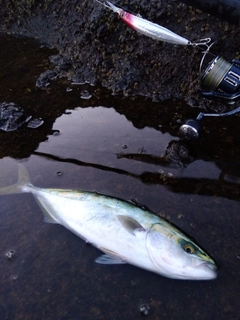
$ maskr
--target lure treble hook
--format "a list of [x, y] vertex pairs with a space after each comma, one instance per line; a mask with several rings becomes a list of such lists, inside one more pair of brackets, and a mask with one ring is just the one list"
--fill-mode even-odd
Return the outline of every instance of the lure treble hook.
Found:
[[200, 39], [199, 42], [195, 42], [191, 43], [192, 46], [201, 48], [202, 46], [203, 48], [206, 47], [206, 50], [202, 51], [204, 52], [202, 53], [209, 52], [210, 49], [214, 42], [212, 43], [211, 44], [212, 39], [210, 38], [202, 38], [204, 39]]
[[[210, 39], [210, 41], [203, 43], [205, 44], [202, 44], [207, 46], [207, 49], [202, 52], [203, 54], [203, 56], [200, 63], [199, 68], [199, 73], [201, 76], [202, 72], [202, 66], [206, 56], [210, 51], [211, 48], [215, 42], [213, 42], [210, 44], [209, 44], [211, 41], [211, 38], [208, 38], [205, 40]], [[201, 47], [200, 43], [199, 46], [200, 47]]]

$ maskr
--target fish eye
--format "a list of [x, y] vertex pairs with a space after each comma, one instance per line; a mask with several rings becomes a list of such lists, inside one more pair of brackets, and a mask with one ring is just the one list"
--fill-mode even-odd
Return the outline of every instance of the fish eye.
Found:
[[183, 248], [186, 253], [191, 254], [195, 253], [195, 251], [194, 247], [190, 244], [185, 244]]

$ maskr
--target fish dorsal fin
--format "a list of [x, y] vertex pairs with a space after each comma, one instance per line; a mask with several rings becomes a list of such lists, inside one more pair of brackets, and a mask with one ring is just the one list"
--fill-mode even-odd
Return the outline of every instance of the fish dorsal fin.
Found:
[[122, 215], [117, 215], [118, 220], [119, 220], [124, 228], [131, 234], [135, 236], [136, 229], [137, 230], [141, 230], [141, 231], [145, 230], [140, 223], [139, 223], [134, 219], [128, 216]]

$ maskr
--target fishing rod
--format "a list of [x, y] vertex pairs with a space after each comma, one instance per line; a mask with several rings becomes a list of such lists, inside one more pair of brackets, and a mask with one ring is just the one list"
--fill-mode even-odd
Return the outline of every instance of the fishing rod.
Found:
[[[133, 14], [126, 11], [122, 8], [116, 6], [108, 1], [94, 0], [97, 2], [116, 13], [126, 24], [136, 31], [153, 39], [177, 45], [181, 45], [197, 47], [201, 49], [203, 54], [199, 69], [200, 77], [200, 90], [203, 97], [207, 99], [219, 99], [231, 105], [233, 105], [240, 97], [240, 61], [235, 59], [229, 62], [220, 56], [214, 56], [214, 59], [209, 63], [204, 72], [202, 72], [203, 63], [213, 44], [210, 37], [202, 39], [198, 42], [193, 42], [179, 35], [164, 27]], [[240, 112], [240, 107], [238, 107], [233, 110], [223, 113], [200, 113], [195, 120], [193, 119], [187, 119], [179, 129], [179, 133], [182, 139], [195, 140], [199, 138], [201, 131], [201, 127], [200, 120], [204, 117], [216, 117], [229, 116]]]

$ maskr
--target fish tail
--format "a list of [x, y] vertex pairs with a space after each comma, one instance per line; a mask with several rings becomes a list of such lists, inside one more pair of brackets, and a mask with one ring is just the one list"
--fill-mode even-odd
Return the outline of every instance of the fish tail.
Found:
[[12, 185], [1, 188], [0, 189], [0, 195], [14, 194], [21, 193], [23, 192], [23, 188], [31, 185], [30, 178], [30, 177], [26, 169], [23, 165], [19, 164], [18, 167], [18, 182]]

